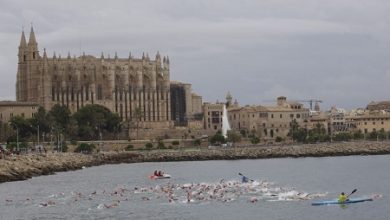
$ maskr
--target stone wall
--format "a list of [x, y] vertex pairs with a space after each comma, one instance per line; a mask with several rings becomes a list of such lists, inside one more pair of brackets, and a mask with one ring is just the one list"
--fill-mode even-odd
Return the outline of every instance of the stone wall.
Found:
[[390, 142], [347, 142], [349, 143], [316, 144], [285, 146], [265, 146], [241, 148], [235, 148], [208, 150], [200, 148], [196, 150], [164, 150], [120, 152], [105, 152], [93, 155], [87, 155], [72, 153], [53, 153], [35, 155], [9, 156], [4, 159], [0, 159], [0, 182], [23, 180], [35, 176], [51, 174], [55, 172], [79, 169], [85, 167], [105, 164], [120, 163], [153, 162], [151, 161], [186, 161], [209, 160], [225, 160], [248, 159], [273, 158], [286, 157], [311, 157], [334, 156], [359, 155], [367, 155], [390, 154]]

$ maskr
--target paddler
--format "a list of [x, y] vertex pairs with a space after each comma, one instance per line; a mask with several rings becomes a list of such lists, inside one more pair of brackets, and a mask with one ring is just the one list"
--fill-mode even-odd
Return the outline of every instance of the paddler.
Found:
[[341, 193], [338, 198], [338, 202], [341, 203], [345, 203], [348, 199], [348, 197], [344, 194], [346, 193], [342, 192]]
[[247, 183], [249, 179], [245, 176], [243, 174], [242, 176], [242, 183]]

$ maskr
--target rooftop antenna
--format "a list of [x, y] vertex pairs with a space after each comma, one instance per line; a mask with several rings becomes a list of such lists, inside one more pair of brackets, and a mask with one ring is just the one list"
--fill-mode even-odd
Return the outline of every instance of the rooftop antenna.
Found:
[[81, 50], [82, 48], [82, 39], [81, 41], [82, 37], [81, 39], [81, 34], [79, 31], [79, 56], [83, 55], [82, 54]]

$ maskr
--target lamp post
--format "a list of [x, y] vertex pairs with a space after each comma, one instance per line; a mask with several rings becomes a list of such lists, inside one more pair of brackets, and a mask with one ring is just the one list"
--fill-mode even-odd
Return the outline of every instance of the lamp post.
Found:
[[39, 144], [40, 140], [39, 133], [39, 125], [37, 125], [37, 137], [38, 147], [40, 147]]
[[60, 138], [60, 134], [58, 130], [57, 131], [57, 153], [59, 150], [59, 146]]
[[19, 131], [18, 126], [16, 129], [17, 135], [16, 139], [17, 143], [17, 151], [19, 151], [19, 137], [18, 139], [19, 134], [17, 133], [19, 133], [18, 129]]
[[17, 151], [19, 151], [19, 130], [17, 126], [15, 126], [17, 125], [10, 122], [8, 124], [13, 127], [16, 128], [16, 142], [17, 146], [15, 147], [17, 147]]
[[52, 128], [51, 126], [50, 135], [50, 145], [53, 151], [53, 137], [52, 132]]

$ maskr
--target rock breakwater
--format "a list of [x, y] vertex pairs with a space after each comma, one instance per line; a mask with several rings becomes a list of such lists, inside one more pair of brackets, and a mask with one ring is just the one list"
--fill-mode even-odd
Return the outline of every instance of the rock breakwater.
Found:
[[294, 157], [313, 157], [336, 156], [359, 155], [367, 155], [390, 154], [390, 142], [347, 142], [345, 143], [331, 143], [313, 144], [280, 146], [262, 146], [246, 148], [240, 148], [218, 149], [210, 150], [206, 149], [192, 150], [164, 150], [142, 151], [120, 152], [106, 152], [92, 155], [88, 155], [73, 153], [59, 153], [37, 154], [10, 156], [4, 159], [0, 159], [0, 182], [23, 180], [36, 176], [52, 174], [56, 172], [80, 169], [84, 167], [95, 166], [105, 164], [127, 163], [148, 162], [179, 161], [214, 160], [256, 159], [267, 158]]

